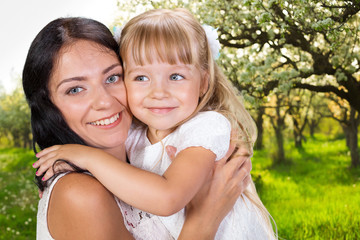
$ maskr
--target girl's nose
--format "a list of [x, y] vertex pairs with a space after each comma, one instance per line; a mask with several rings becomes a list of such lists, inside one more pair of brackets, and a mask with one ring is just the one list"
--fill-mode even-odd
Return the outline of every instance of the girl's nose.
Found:
[[158, 82], [153, 82], [151, 85], [151, 92], [150, 94], [152, 98], [156, 99], [160, 99], [165, 98], [169, 96], [169, 90], [167, 85], [165, 81], [156, 81]]

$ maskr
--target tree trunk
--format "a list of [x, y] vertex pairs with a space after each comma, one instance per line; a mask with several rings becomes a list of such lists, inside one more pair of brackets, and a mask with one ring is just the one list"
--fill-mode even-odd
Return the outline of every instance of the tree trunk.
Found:
[[19, 135], [16, 131], [15, 134], [13, 131], [12, 135], [13, 139], [13, 146], [19, 148], [21, 148], [21, 140], [20, 133]]
[[277, 126], [275, 129], [276, 140], [277, 144], [277, 154], [275, 162], [279, 163], [283, 163], [285, 160], [284, 142], [282, 131], [282, 127], [284, 126]]
[[265, 108], [263, 107], [259, 107], [257, 114], [256, 123], [257, 128], [258, 132], [258, 136], [255, 144], [255, 148], [256, 150], [260, 150], [263, 149], [263, 136], [264, 132], [263, 125], [263, 117], [265, 112]]
[[314, 138], [315, 131], [318, 124], [316, 120], [309, 120], [309, 126], [310, 134], [311, 138]]
[[358, 113], [356, 117], [356, 111], [353, 107], [351, 107], [350, 112], [350, 116], [348, 120], [349, 121], [343, 121], [341, 125], [343, 129], [345, 135], [346, 141], [346, 145], [350, 151], [351, 160], [351, 164], [350, 166], [351, 168], [358, 167], [360, 166], [360, 160], [358, 144], [358, 128], [360, 121], [360, 113], [359, 115]]
[[302, 138], [303, 138], [301, 134], [301, 133], [294, 129], [293, 133], [294, 135], [294, 140], [296, 149], [297, 148], [302, 148]]
[[348, 123], [341, 123], [341, 126], [343, 130], [345, 137], [346, 142], [346, 146], [350, 149], [350, 130], [351, 132], [349, 125], [348, 127]]
[[284, 142], [283, 134], [283, 130], [285, 127], [285, 113], [284, 116], [281, 116], [281, 113], [280, 108], [282, 99], [278, 96], [276, 102], [276, 126], [274, 126], [277, 144], [277, 158], [276, 162], [281, 163], [285, 162]]
[[359, 167], [360, 166], [360, 162], [358, 144], [357, 132], [358, 134], [357, 127], [350, 131], [349, 136], [349, 146], [351, 157], [351, 168]]
[[349, 125], [349, 130], [348, 134], [349, 142], [349, 147], [351, 155], [351, 167], [359, 167], [360, 165], [359, 153], [358, 144], [358, 128], [360, 121], [360, 114], [358, 113], [356, 118], [356, 110], [352, 107], [351, 106]]

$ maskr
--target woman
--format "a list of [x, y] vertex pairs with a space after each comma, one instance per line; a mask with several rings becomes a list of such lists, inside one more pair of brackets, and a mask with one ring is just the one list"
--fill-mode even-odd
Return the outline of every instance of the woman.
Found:
[[[30, 47], [23, 71], [23, 87], [30, 107], [34, 147], [36, 143], [41, 149], [58, 144], [77, 143], [100, 148], [113, 155], [121, 161], [126, 161], [125, 148], [124, 144], [132, 119], [127, 107], [125, 88], [122, 79], [123, 72], [118, 51], [118, 46], [109, 30], [102, 24], [91, 19], [75, 18], [56, 19], [43, 28], [36, 37]], [[38, 239], [133, 239], [126, 228], [126, 212], [119, 211], [117, 200], [94, 178], [89, 174], [71, 173], [58, 175], [49, 185], [37, 177], [40, 190], [45, 190], [39, 204], [38, 221]], [[245, 167], [238, 169], [242, 162], [233, 160], [226, 164], [224, 158], [215, 171], [212, 184], [203, 188], [202, 192], [187, 207], [187, 218], [179, 239], [210, 239], [214, 237], [217, 228], [241, 192], [239, 188], [243, 189], [242, 184], [247, 184], [250, 165], [248, 160]], [[164, 229], [159, 225], [159, 232]]]

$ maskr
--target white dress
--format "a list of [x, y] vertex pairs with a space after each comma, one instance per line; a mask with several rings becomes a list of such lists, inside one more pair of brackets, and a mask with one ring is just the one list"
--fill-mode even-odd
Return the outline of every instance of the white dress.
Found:
[[[140, 240], [158, 240], [157, 236], [149, 235], [148, 236], [148, 232], [157, 232], [166, 239], [172, 239], [172, 238], [168, 231], [159, 219], [153, 218], [145, 213], [142, 217], [141, 223], [134, 225], [136, 228], [132, 227], [127, 220], [126, 216], [128, 212], [122, 210], [122, 206], [126, 206], [126, 208], [132, 208], [121, 201], [114, 196], [115, 199], [123, 216], [125, 224], [128, 230], [134, 235], [135, 239]], [[53, 189], [58, 180], [68, 173], [63, 173], [56, 177], [44, 191], [42, 197], [39, 201], [38, 206], [37, 218], [36, 239], [39, 240], [54, 240], [49, 231], [48, 227], [47, 218], [47, 214], [49, 202], [50, 197]]]
[[51, 235], [48, 228], [47, 219], [47, 212], [50, 198], [53, 188], [57, 182], [60, 178], [66, 175], [66, 173], [65, 173], [58, 175], [44, 191], [42, 197], [39, 201], [38, 206], [37, 218], [36, 237], [37, 240], [52, 240], [54, 239]]
[[[170, 145], [177, 148], [177, 153], [189, 147], [200, 146], [213, 152], [218, 160], [225, 156], [229, 146], [230, 140], [231, 126], [228, 120], [224, 116], [219, 113], [211, 111], [197, 113], [197, 115], [180, 126], [172, 133], [167, 136], [160, 142], [151, 145], [146, 134], [147, 128], [139, 126], [132, 126], [129, 136], [126, 142], [127, 152], [131, 164], [137, 167], [162, 175], [170, 165], [171, 161], [165, 152], [164, 147]], [[265, 225], [257, 208], [244, 196], [238, 199], [234, 207], [220, 225], [215, 238], [219, 240], [252, 239], [269, 239]], [[159, 232], [153, 231], [151, 227], [143, 236], [137, 235], [137, 238], [142, 238], [147, 239], [146, 236], [154, 236], [154, 239], [177, 239], [182, 228], [185, 218], [184, 209], [173, 215], [166, 217], [155, 216], [125, 204], [121, 207], [127, 212], [126, 217], [128, 226], [132, 226], [135, 231], [137, 225], [141, 225], [143, 215], [151, 216], [154, 223], [157, 218], [163, 223], [171, 234], [172, 238]]]

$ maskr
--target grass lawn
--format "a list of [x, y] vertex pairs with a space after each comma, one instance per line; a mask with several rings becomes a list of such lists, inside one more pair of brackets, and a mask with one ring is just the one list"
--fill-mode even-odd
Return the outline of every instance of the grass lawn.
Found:
[[360, 169], [349, 171], [350, 159], [344, 140], [330, 140], [318, 135], [315, 139], [308, 139], [302, 150], [292, 149], [293, 143], [288, 144], [285, 152], [288, 162], [281, 165], [272, 166], [267, 150], [255, 152], [253, 159], [253, 169], [252, 174], [257, 186], [259, 194], [265, 205], [276, 221], [279, 237], [290, 240], [297, 239], [360, 239]]
[[0, 200], [1, 204], [0, 209], [0, 240], [18, 239], [20, 240], [31, 239], [35, 239], [37, 205], [38, 197], [37, 188], [33, 181], [34, 171], [30, 165], [36, 160], [32, 151], [23, 149], [0, 148]]
[[[252, 174], [260, 196], [276, 222], [280, 238], [291, 240], [316, 239], [360, 239], [360, 169], [349, 171], [350, 157], [345, 145], [345, 139], [330, 140], [319, 134], [315, 139], [308, 139], [302, 150], [294, 149], [292, 143], [286, 144], [286, 155], [288, 162], [280, 165], [272, 166], [272, 150], [272, 146], [268, 146], [266, 150], [254, 152]], [[33, 181], [34, 169], [30, 166], [35, 160], [32, 151], [22, 149], [0, 148], [0, 239], [35, 239], [37, 202], [38, 198], [37, 189]]]

